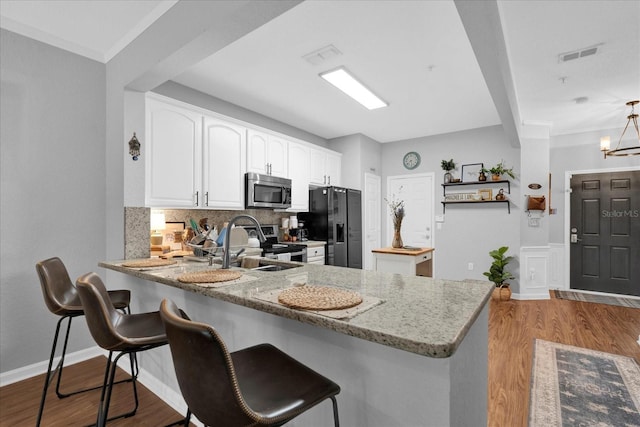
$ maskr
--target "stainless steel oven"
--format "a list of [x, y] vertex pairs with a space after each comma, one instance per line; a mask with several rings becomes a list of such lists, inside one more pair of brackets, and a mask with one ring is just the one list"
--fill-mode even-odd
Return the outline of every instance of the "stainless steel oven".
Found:
[[250, 172], [245, 174], [245, 208], [259, 208], [286, 209], [291, 207], [291, 180], [286, 178], [260, 174]]

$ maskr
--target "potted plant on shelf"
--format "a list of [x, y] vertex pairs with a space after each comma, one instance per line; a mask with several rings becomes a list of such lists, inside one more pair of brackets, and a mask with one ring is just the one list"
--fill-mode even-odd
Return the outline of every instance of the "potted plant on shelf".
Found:
[[452, 180], [452, 175], [450, 171], [455, 169], [456, 165], [452, 159], [448, 160], [443, 160], [441, 161], [441, 165], [442, 169], [446, 172], [444, 175], [444, 183], [450, 183]]
[[492, 175], [492, 180], [496, 181], [501, 180], [502, 175], [507, 175], [513, 179], [515, 179], [515, 175], [512, 168], [507, 168], [505, 165], [504, 160], [502, 160], [497, 164], [488, 170]]
[[506, 265], [514, 258], [511, 256], [505, 256], [505, 254], [508, 250], [508, 247], [504, 246], [498, 249], [490, 251], [489, 254], [494, 260], [491, 265], [489, 271], [482, 273], [489, 278], [487, 280], [494, 282], [496, 288], [493, 293], [493, 298], [500, 300], [509, 300], [511, 296], [511, 292], [509, 284], [504, 282], [507, 280], [515, 278], [511, 273], [505, 270]]

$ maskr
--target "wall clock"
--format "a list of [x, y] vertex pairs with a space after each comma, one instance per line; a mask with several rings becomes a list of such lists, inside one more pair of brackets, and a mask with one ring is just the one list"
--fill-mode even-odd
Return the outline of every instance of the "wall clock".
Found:
[[404, 156], [403, 160], [403, 164], [407, 169], [412, 170], [418, 167], [420, 163], [421, 159], [419, 154], [416, 152], [409, 152]]

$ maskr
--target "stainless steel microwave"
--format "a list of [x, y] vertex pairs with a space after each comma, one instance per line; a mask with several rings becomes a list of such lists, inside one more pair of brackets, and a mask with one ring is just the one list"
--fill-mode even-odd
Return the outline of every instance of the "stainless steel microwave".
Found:
[[249, 172], [245, 176], [245, 208], [259, 208], [286, 209], [291, 207], [291, 179]]

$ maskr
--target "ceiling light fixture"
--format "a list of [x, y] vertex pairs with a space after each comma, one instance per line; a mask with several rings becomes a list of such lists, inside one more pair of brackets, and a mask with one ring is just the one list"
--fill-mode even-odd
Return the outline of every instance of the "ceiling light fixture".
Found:
[[319, 75], [324, 79], [370, 110], [388, 106], [388, 103], [382, 100], [361, 83], [343, 67], [339, 67], [339, 68], [322, 73]]
[[[627, 123], [624, 129], [617, 145], [615, 149], [610, 149], [610, 137], [608, 136], [602, 137], [600, 141], [600, 149], [604, 154], [605, 159], [609, 156], [627, 156], [640, 155], [640, 131], [638, 125], [638, 115], [634, 111], [635, 105], [640, 103], [639, 99], [625, 103], [626, 105], [631, 106], [631, 112], [627, 117]], [[638, 140], [638, 146], [620, 147], [624, 135], [629, 125], [633, 121]]]

